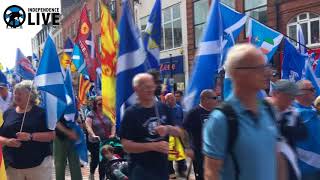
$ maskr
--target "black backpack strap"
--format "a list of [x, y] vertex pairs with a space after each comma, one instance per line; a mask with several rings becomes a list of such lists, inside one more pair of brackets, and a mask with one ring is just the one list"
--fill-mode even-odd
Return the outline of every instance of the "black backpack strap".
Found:
[[264, 99], [263, 101], [262, 99], [262, 104], [266, 107], [268, 112], [270, 116], [273, 120], [273, 122], [277, 123], [275, 122], [277, 122], [275, 112], [272, 106], [268, 101]]
[[240, 171], [239, 166], [239, 164], [236, 158], [234, 151], [234, 146], [236, 142], [238, 135], [238, 120], [236, 112], [234, 110], [231, 105], [226, 102], [222, 102], [219, 106], [214, 109], [222, 112], [226, 117], [228, 129], [227, 143], [226, 152], [231, 155], [232, 160], [234, 165], [235, 171], [235, 176], [236, 180], [240, 179], [239, 178]]

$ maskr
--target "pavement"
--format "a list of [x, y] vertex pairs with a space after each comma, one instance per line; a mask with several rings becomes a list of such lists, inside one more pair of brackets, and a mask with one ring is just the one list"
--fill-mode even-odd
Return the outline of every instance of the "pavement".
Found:
[[[89, 166], [88, 165], [81, 168], [83, 179], [84, 180], [89, 180], [89, 174], [90, 174], [89, 170]], [[65, 180], [72, 180], [71, 177], [68, 165], [66, 168]], [[95, 174], [95, 180], [99, 180], [98, 168], [97, 167]], [[192, 169], [191, 173], [192, 172], [190, 176], [189, 180], [195, 180], [194, 174]], [[186, 178], [178, 177], [178, 178], [174, 180], [186, 180]], [[56, 179], [55, 174], [55, 170], [53, 173], [53, 180], [55, 180]], [[188, 162], [190, 162], [189, 159]]]

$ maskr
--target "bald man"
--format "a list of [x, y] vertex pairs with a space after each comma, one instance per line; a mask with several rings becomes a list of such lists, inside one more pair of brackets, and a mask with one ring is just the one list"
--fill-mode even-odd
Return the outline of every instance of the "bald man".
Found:
[[146, 73], [136, 74], [133, 80], [132, 84], [138, 100], [136, 104], [130, 107], [125, 111], [122, 122], [121, 121], [120, 134], [121, 142], [125, 151], [129, 153], [129, 180], [169, 180], [168, 163], [168, 154], [169, 148], [168, 139], [168, 135], [180, 136], [181, 132], [179, 128], [174, 126], [172, 113], [166, 105], [156, 101], [155, 96], [156, 85], [152, 76]]
[[274, 116], [268, 111], [268, 107], [257, 99], [257, 92], [267, 88], [271, 75], [271, 70], [265, 62], [265, 56], [262, 52], [252, 45], [248, 44], [240, 44], [232, 47], [228, 52], [225, 64], [225, 69], [227, 74], [231, 79], [233, 83], [233, 93], [227, 98], [226, 103], [232, 107], [236, 115], [238, 124], [238, 133], [236, 141], [230, 153], [227, 151], [228, 145], [228, 126], [225, 114], [218, 110], [214, 110], [204, 125], [203, 140], [203, 152], [205, 156], [204, 168], [205, 170], [205, 179], [210, 180], [277, 180], [277, 174], [276, 145], [278, 136]]
[[206, 120], [207, 120], [210, 113], [218, 104], [220, 99], [217, 95], [216, 92], [211, 89], [206, 89], [201, 92], [200, 97], [200, 104], [194, 108], [190, 110], [185, 119], [184, 120], [183, 126], [184, 128], [188, 133], [191, 139], [191, 148], [193, 152], [193, 165], [196, 178], [196, 180], [202, 180], [204, 179], [203, 174], [203, 165], [202, 142], [202, 128], [205, 121]]

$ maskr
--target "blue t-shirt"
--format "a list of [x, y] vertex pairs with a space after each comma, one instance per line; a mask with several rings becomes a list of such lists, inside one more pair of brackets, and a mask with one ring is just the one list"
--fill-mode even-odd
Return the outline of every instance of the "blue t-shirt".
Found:
[[[238, 135], [233, 149], [240, 169], [239, 180], [276, 180], [276, 151], [277, 129], [275, 123], [270, 114], [266, 106], [259, 102], [258, 109], [259, 114], [255, 118], [250, 115], [238, 99], [232, 94], [227, 100], [233, 108], [237, 114], [239, 124], [238, 127]], [[215, 110], [211, 114], [204, 126], [203, 139], [203, 151], [205, 155], [211, 158], [225, 161], [220, 175], [220, 179], [225, 180], [231, 180], [235, 179], [234, 168], [230, 155], [226, 154], [227, 139], [228, 133], [228, 127], [226, 118], [222, 112]]]

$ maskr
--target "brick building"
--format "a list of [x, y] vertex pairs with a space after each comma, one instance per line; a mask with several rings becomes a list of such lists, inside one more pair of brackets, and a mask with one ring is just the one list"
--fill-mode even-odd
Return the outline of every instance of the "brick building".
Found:
[[[302, 28], [306, 42], [307, 47], [316, 50], [320, 47], [320, 15], [316, 13], [320, 12], [320, 0], [222, 0], [220, 1], [236, 9], [237, 11], [245, 13], [254, 18], [274, 29], [294, 39], [297, 39], [297, 33], [296, 26], [299, 22]], [[197, 47], [208, 12], [211, 0], [193, 0], [187, 1], [187, 16], [188, 38], [188, 57], [189, 69], [191, 69]], [[279, 50], [274, 56], [274, 64], [279, 64], [279, 55], [282, 50], [282, 46], [280, 46]], [[246, 36], [244, 32], [242, 32], [239, 37], [239, 41], [242, 42], [246, 41]]]

